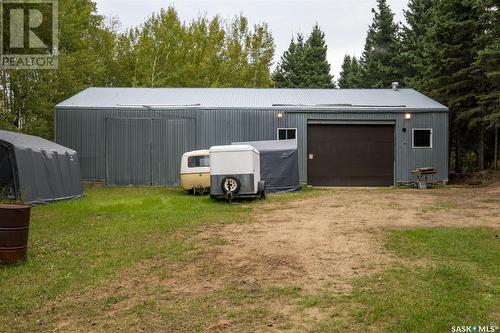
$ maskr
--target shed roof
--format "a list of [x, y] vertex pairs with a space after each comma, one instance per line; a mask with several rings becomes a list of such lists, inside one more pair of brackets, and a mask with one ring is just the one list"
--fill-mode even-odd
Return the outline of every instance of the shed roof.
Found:
[[218, 88], [89, 88], [61, 103], [56, 106], [62, 108], [122, 108], [126, 107], [135, 108], [193, 108], [197, 107], [204, 108], [301, 108], [359, 108], [378, 109], [385, 108], [448, 111], [445, 106], [412, 89], [280, 89]]
[[63, 154], [67, 152], [71, 154], [75, 153], [75, 151], [45, 139], [39, 137], [8, 131], [0, 130], [0, 140], [8, 143], [15, 147], [16, 149], [23, 150], [31, 149], [33, 151], [38, 151], [55, 152]]
[[290, 140], [271, 140], [263, 141], [241, 142], [233, 142], [232, 145], [250, 145], [252, 146], [261, 152], [266, 151], [277, 151], [296, 150], [298, 149], [297, 140], [294, 139]]

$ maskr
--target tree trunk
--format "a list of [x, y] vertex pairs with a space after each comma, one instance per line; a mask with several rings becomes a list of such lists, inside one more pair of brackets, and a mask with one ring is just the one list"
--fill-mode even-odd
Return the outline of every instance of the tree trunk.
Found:
[[480, 124], [480, 129], [479, 148], [478, 156], [479, 162], [479, 171], [483, 171], [484, 169], [484, 126], [482, 121]]
[[498, 130], [500, 122], [499, 120], [496, 120], [495, 125], [495, 133], [494, 156], [494, 169], [497, 170], [498, 170]]
[[451, 171], [451, 157], [452, 149], [453, 135], [452, 131], [450, 127], [451, 127], [453, 123], [453, 119], [451, 111], [450, 113], [449, 111], [448, 128], [448, 171], [447, 169], [448, 175], [448, 177]]
[[461, 149], [461, 145], [458, 126], [456, 119], [454, 124], [455, 130], [455, 173], [457, 174], [461, 174], [462, 172], [462, 166]]

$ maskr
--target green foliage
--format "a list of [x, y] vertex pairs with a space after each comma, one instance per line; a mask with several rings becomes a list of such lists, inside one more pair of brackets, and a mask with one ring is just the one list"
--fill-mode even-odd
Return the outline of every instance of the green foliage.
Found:
[[360, 88], [364, 86], [362, 78], [362, 69], [357, 58], [353, 56], [352, 59], [349, 55], [345, 55], [340, 76], [340, 77], [337, 83], [340, 88]]
[[485, 88], [478, 97], [479, 107], [485, 109], [485, 119], [488, 124], [495, 124], [500, 118], [500, 15], [498, 1], [492, 0], [483, 0], [478, 3], [481, 9], [480, 23], [484, 32], [478, 37], [477, 42], [485, 46], [479, 51], [475, 63], [477, 70], [484, 71], [487, 79], [487, 84]]
[[306, 85], [310, 88], [334, 88], [333, 77], [330, 73], [330, 65], [327, 60], [327, 46], [325, 40], [325, 35], [321, 30], [317, 23], [313, 28], [313, 29], [308, 39], [305, 44], [305, 57]]
[[297, 40], [292, 39], [289, 48], [284, 53], [273, 75], [273, 80], [277, 88], [334, 88], [333, 77], [330, 73], [330, 65], [327, 60], [327, 46], [325, 40], [325, 36], [317, 24], [316, 24], [307, 40], [304, 43], [304, 37], [300, 34], [297, 35]]
[[401, 76], [400, 80], [409, 86], [418, 86], [418, 82], [424, 79], [425, 64], [423, 62], [425, 52], [425, 48], [423, 43], [423, 39], [429, 31], [429, 26], [432, 16], [433, 0], [410, 0], [408, 4], [408, 9], [404, 13], [407, 25], [401, 27], [400, 36], [401, 34], [401, 52], [398, 57], [397, 61], [401, 69]]
[[305, 78], [304, 80], [305, 72], [305, 49], [303, 35], [299, 34], [298, 33], [296, 42], [292, 37], [288, 50], [285, 51], [273, 75], [273, 80], [277, 88], [293, 88], [298, 87], [300, 88], [305, 86]]
[[5, 70], [0, 72], [0, 102], [1, 106], [0, 119], [1, 128], [14, 129], [49, 138], [53, 138], [53, 106], [63, 100], [90, 86], [107, 86], [119, 84], [118, 78], [114, 76], [114, 55], [116, 35], [113, 24], [106, 25], [103, 17], [96, 14], [95, 4], [88, 0], [60, 0], [59, 7], [60, 42], [59, 47], [59, 70]]
[[361, 60], [363, 67], [363, 80], [365, 87], [374, 88], [386, 88], [390, 87], [392, 82], [397, 81], [400, 77], [399, 68], [396, 60], [401, 48], [400, 42], [398, 36], [399, 29], [398, 25], [394, 23], [394, 15], [387, 4], [386, 0], [377, 0], [377, 6], [378, 10], [372, 9], [374, 16], [373, 22], [369, 28], [367, 35], [364, 51]]
[[132, 42], [125, 45], [124, 54], [132, 68], [135, 68], [130, 85], [135, 86], [158, 87], [267, 87], [271, 85], [270, 74], [270, 68], [274, 52], [274, 42], [266, 24], [255, 25], [252, 31], [248, 25], [248, 20], [243, 16], [236, 17], [226, 29], [221, 19], [216, 16], [210, 20], [203, 16], [198, 18], [186, 25], [181, 22], [176, 11], [172, 6], [150, 17], [144, 25], [131, 31], [129, 35]]
[[480, 37], [485, 32], [481, 19], [483, 11], [476, 1], [440, 0], [433, 5], [428, 28], [422, 39], [422, 46], [425, 51], [423, 61], [425, 68], [422, 79], [417, 81], [418, 86], [429, 95], [447, 105], [450, 109], [450, 122], [453, 140], [451, 144], [455, 152], [455, 168], [458, 173], [462, 171], [463, 152], [475, 151], [482, 169], [484, 133], [484, 120], [488, 112], [488, 108], [480, 107], [478, 98], [488, 86], [488, 80], [485, 74], [484, 68], [476, 66], [476, 60], [480, 51], [485, 47]]
[[42, 136], [51, 139], [53, 135], [53, 115], [54, 105], [91, 86], [112, 87], [271, 87], [270, 68], [274, 53], [274, 41], [266, 23], [249, 28], [247, 19], [242, 16], [236, 17], [227, 25], [217, 16], [211, 19], [201, 16], [187, 24], [181, 22], [175, 9], [171, 7], [154, 14], [142, 25], [125, 33], [118, 33], [119, 22], [107, 21], [96, 13], [95, 3], [90, 0], [60, 0], [59, 4], [60, 44], [59, 66], [58, 70], [10, 70], [0, 72], [0, 128], [15, 130]]

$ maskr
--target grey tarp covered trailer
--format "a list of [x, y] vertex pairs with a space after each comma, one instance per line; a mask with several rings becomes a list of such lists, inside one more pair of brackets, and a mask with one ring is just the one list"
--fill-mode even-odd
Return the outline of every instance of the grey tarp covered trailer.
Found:
[[267, 193], [283, 193], [301, 190], [299, 175], [299, 162], [297, 140], [275, 140], [273, 141], [260, 141], [232, 143], [235, 144], [248, 144], [259, 150], [260, 154], [261, 180], [266, 181]]
[[12, 132], [0, 130], [0, 195], [4, 198], [14, 198], [22, 201], [27, 204], [38, 204], [67, 199], [77, 198], [83, 196], [83, 188], [80, 167], [76, 151], [70, 149], [39, 137]]

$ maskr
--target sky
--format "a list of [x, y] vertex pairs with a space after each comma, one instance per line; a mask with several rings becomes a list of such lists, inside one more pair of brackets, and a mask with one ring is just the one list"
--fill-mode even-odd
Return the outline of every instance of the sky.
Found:
[[[176, 8], [182, 21], [188, 22], [202, 14], [212, 17], [218, 14], [224, 19], [229, 20], [241, 13], [248, 18], [250, 24], [267, 23], [275, 40], [276, 50], [273, 68], [279, 60], [284, 51], [288, 48], [291, 38], [298, 33], [303, 33], [307, 37], [316, 21], [325, 34], [328, 47], [328, 60], [331, 65], [334, 79], [338, 79], [343, 59], [345, 54], [360, 56], [363, 50], [367, 30], [373, 19], [371, 8], [376, 7], [376, 0], [275, 0], [271, 1], [255, 0], [175, 0], [94, 0], [97, 4], [99, 14], [118, 19], [123, 30], [140, 25], [154, 12], [172, 5]], [[396, 22], [404, 20], [403, 11], [407, 6], [407, 0], [387, 0], [395, 15]]]

